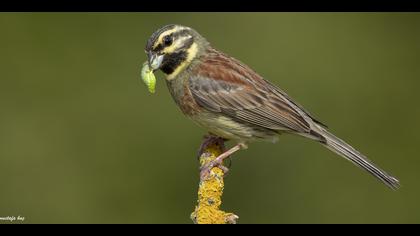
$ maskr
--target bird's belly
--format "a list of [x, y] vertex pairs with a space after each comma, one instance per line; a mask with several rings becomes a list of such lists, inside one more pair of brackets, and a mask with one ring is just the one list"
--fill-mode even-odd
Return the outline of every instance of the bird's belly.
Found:
[[191, 117], [195, 122], [209, 131], [209, 132], [224, 138], [229, 139], [235, 140], [239, 142], [244, 141], [251, 141], [260, 139], [269, 141], [273, 142], [277, 141], [278, 137], [278, 132], [268, 129], [248, 124], [238, 122], [234, 120], [229, 117], [214, 113], [209, 112], [205, 112]]

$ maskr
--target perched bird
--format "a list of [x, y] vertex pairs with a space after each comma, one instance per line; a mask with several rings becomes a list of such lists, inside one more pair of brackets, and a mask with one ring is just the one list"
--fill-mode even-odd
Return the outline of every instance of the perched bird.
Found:
[[234, 152], [247, 147], [247, 143], [260, 139], [275, 142], [279, 134], [284, 133], [296, 134], [314, 140], [363, 169], [376, 177], [392, 189], [398, 189], [399, 181], [376, 166], [362, 154], [346, 143], [329, 132], [325, 126], [278, 87], [263, 78], [246, 65], [211, 46], [209, 42], [194, 29], [184, 26], [172, 24], [163, 27], [154, 32], [148, 40], [145, 49], [148, 59], [149, 67], [154, 71], [159, 69], [166, 74], [166, 82], [172, 97], [183, 113], [199, 125], [205, 128], [212, 134], [225, 139], [237, 142], [235, 146], [221, 155], [204, 169], [208, 171], [211, 167], [222, 164], [223, 160]]

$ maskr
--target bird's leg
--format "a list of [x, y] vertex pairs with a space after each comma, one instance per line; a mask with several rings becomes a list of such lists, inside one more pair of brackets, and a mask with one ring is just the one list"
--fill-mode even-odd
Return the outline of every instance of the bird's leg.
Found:
[[216, 142], [218, 142], [220, 146], [221, 145], [223, 151], [225, 150], [224, 141], [226, 141], [226, 139], [216, 136], [210, 133], [206, 135], [204, 135], [204, 139], [201, 144], [197, 154], [197, 158], [198, 160], [203, 153], [206, 147], [207, 147], [213, 143]]
[[223, 164], [223, 160], [227, 158], [234, 153], [242, 149], [246, 149], [247, 147], [248, 146], [244, 143], [239, 143], [227, 151], [226, 151], [220, 155], [218, 157], [201, 168], [200, 174], [201, 178], [205, 178], [210, 172], [213, 167], [218, 167], [224, 171], [226, 174], [228, 170], [229, 169], [222, 165]]

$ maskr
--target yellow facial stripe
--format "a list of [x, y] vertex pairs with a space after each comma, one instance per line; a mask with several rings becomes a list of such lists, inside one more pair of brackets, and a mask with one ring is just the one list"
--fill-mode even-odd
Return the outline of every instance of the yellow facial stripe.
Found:
[[163, 53], [170, 54], [177, 50], [179, 48], [184, 44], [186, 40], [190, 39], [193, 36], [186, 36], [184, 37], [175, 39], [175, 40], [171, 46], [164, 48]]
[[172, 73], [168, 75], [166, 79], [168, 80], [172, 80], [173, 79], [184, 69], [188, 66], [195, 57], [197, 55], [198, 49], [198, 45], [194, 42], [187, 51], [187, 56], [186, 60], [179, 65]]
[[153, 48], [156, 48], [162, 41], [164, 37], [180, 30], [184, 29], [184, 28], [179, 26], [175, 26], [173, 29], [163, 32], [156, 41], [153, 46]]

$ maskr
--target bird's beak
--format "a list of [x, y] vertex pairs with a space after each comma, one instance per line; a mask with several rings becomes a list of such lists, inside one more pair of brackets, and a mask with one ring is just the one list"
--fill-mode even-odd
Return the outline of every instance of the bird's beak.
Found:
[[164, 56], [163, 54], [161, 55], [149, 51], [148, 54], [148, 60], [149, 66], [152, 70], [156, 70], [159, 69], [162, 63]]

